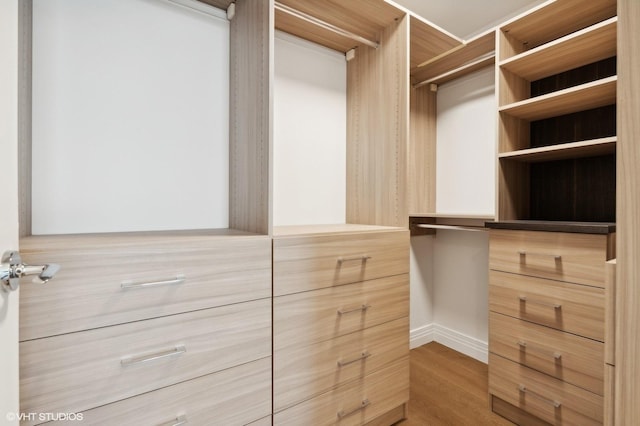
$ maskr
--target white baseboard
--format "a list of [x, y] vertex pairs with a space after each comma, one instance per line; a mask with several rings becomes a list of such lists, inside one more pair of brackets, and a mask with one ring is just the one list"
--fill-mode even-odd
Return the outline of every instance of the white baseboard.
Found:
[[430, 324], [414, 329], [410, 331], [410, 349], [413, 349], [431, 342], [434, 341], [434, 332], [433, 330], [434, 324]]
[[484, 363], [488, 363], [488, 343], [440, 325], [432, 323], [410, 331], [410, 348], [412, 349], [434, 341], [439, 343]]

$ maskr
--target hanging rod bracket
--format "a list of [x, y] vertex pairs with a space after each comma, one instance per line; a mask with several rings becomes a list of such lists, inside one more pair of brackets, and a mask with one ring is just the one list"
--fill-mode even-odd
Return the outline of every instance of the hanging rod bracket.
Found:
[[230, 3], [228, 7], [226, 12], [227, 14], [227, 18], [229, 21], [233, 20], [233, 19], [235, 15], [235, 3]]

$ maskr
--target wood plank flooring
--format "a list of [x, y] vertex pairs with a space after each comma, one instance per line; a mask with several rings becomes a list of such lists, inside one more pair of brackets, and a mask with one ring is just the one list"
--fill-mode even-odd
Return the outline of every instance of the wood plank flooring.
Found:
[[409, 411], [408, 419], [398, 423], [397, 426], [513, 426], [511, 422], [491, 412], [489, 408], [488, 395], [488, 365], [434, 342], [414, 349], [410, 353], [411, 375]]

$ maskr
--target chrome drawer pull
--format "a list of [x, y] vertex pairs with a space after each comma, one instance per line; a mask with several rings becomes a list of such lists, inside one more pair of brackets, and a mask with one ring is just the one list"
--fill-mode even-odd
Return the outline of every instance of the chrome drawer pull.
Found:
[[185, 282], [186, 278], [184, 275], [180, 274], [176, 276], [176, 278], [171, 280], [150, 282], [134, 283], [130, 281], [125, 281], [121, 283], [121, 288], [125, 290], [128, 289], [144, 288], [164, 286], [181, 284]]
[[345, 412], [344, 410], [340, 411], [337, 413], [337, 417], [340, 419], [347, 417], [356, 413], [364, 409], [368, 406], [370, 405], [370, 401], [368, 399], [364, 399], [361, 403], [360, 406], [354, 409]]
[[164, 358], [174, 357], [179, 356], [186, 353], [186, 347], [183, 345], [179, 345], [174, 348], [169, 350], [168, 350], [152, 354], [127, 357], [121, 359], [121, 366], [128, 366], [147, 362]]
[[545, 355], [552, 356], [554, 359], [559, 360], [563, 357], [561, 353], [548, 351], [541, 348], [538, 348], [530, 346], [525, 342], [523, 341], [518, 341], [517, 343], [520, 347], [521, 350], [526, 351], [527, 349], [530, 351], [539, 353]]
[[347, 361], [338, 360], [337, 363], [338, 367], [342, 367], [358, 362], [362, 361], [366, 359], [372, 355], [369, 352], [365, 350], [361, 355], [360, 357]]
[[341, 265], [341, 264], [345, 262], [356, 261], [366, 262], [368, 260], [372, 259], [372, 257], [365, 254], [366, 255], [362, 255], [351, 257], [340, 257], [337, 259], [337, 263]]
[[561, 255], [542, 253], [538, 253], [522, 251], [518, 251], [517, 253], [521, 256], [525, 257], [526, 256], [548, 257], [552, 257], [555, 261], [560, 261], [562, 256]]
[[556, 408], [560, 408], [561, 407], [561, 403], [560, 402], [556, 400], [550, 399], [540, 394], [529, 389], [524, 385], [520, 383], [519, 387], [519, 391], [523, 393], [528, 394], [546, 403], [548, 403], [552, 405]]
[[187, 424], [188, 422], [186, 415], [181, 415], [176, 417], [176, 419], [170, 421], [159, 425], [157, 426], [181, 426]]
[[365, 312], [372, 306], [368, 304], [364, 304], [359, 307], [354, 309], [346, 310], [339, 309], [337, 312], [338, 315], [342, 315], [357, 312]]
[[554, 309], [558, 310], [562, 308], [562, 305], [560, 304], [551, 303], [542, 301], [529, 299], [525, 296], [519, 296], [518, 299], [522, 302], [529, 303], [541, 306], [554, 308]]

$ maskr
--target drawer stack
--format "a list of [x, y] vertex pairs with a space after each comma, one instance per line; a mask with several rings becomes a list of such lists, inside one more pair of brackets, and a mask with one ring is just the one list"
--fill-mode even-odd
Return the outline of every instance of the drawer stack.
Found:
[[[22, 290], [20, 319], [21, 411], [32, 413], [82, 413], [83, 424], [208, 424], [243, 425], [258, 421], [271, 424], [271, 246], [269, 237], [221, 231], [209, 233], [157, 233], [143, 235], [47, 236], [24, 238], [20, 244], [24, 259], [30, 263], [58, 262], [62, 267], [55, 279], [43, 286], [25, 285]], [[26, 424], [41, 423], [38, 418]]]
[[315, 227], [288, 233], [286, 228], [277, 230], [273, 248], [274, 299], [273, 303], [274, 349], [274, 425], [329, 424], [356, 425], [369, 423], [393, 411], [400, 413], [387, 424], [402, 419], [409, 396], [409, 289], [408, 285], [409, 249], [408, 231], [395, 228], [346, 226], [329, 228]]
[[538, 424], [530, 415], [556, 425], [599, 425], [603, 424], [604, 387], [605, 295], [605, 263], [612, 255], [615, 243], [615, 233], [590, 234], [493, 229], [490, 233], [490, 326], [489, 387], [493, 410], [520, 424]]

